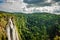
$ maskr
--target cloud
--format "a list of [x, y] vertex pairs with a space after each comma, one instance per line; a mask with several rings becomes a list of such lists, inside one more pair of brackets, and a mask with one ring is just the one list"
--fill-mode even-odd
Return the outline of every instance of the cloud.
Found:
[[60, 0], [54, 0], [52, 1], [59, 2], [60, 2]]
[[[0, 10], [12, 12], [23, 12], [27, 13], [38, 12], [42, 12], [55, 13], [60, 13], [60, 2], [59, 2], [56, 0], [57, 1], [53, 0], [8, 0], [4, 1], [5, 2], [1, 5], [0, 3]], [[30, 2], [31, 2], [31, 3], [30, 4]]]
[[0, 10], [4, 10], [9, 11], [9, 10], [12, 11], [22, 11], [22, 7], [23, 9], [26, 5], [27, 4], [23, 3], [23, 0], [6, 0], [4, 4], [2, 5], [0, 5], [0, 9], [1, 8]]
[[43, 7], [31, 7], [27, 9], [25, 9], [26, 13], [38, 12], [42, 12], [53, 13], [60, 13], [60, 6], [47, 6]]
[[57, 2], [59, 5], [60, 1], [60, 0], [24, 0], [25, 3], [30, 4], [26, 6], [28, 7], [32, 7], [41, 6], [39, 7], [43, 6], [41, 7], [45, 6], [48, 6], [57, 5]]
[[24, 2], [30, 4], [34, 4], [44, 2], [44, 0], [24, 0]]

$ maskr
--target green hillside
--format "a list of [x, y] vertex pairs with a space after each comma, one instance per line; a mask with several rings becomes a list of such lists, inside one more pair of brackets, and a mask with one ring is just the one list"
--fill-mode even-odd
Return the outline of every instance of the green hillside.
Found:
[[10, 17], [13, 17], [13, 21], [16, 26], [17, 30], [18, 30], [19, 38], [21, 40], [60, 40], [60, 15], [51, 14], [47, 13], [36, 13], [30, 14], [18, 13], [14, 13], [2, 12], [1, 10], [0, 15], [0, 40], [7, 40], [7, 36], [6, 33], [7, 35], [6, 30], [6, 26], [8, 22], [7, 22]]

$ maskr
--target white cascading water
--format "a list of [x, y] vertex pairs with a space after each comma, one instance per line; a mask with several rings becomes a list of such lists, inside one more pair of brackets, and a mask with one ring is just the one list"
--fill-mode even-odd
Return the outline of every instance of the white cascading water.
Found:
[[8, 40], [19, 40], [18, 35], [18, 33], [15, 26], [14, 25], [11, 18], [10, 18], [7, 25], [7, 32]]

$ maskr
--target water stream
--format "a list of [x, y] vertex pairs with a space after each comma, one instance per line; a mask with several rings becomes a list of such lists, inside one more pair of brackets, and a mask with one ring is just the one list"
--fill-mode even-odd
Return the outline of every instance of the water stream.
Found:
[[19, 40], [18, 35], [18, 33], [15, 26], [14, 25], [12, 19], [10, 18], [7, 25], [7, 32], [8, 40]]

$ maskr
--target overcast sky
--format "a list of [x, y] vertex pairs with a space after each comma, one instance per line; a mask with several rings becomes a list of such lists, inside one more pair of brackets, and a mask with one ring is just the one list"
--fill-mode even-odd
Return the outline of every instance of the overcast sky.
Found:
[[60, 0], [0, 0], [0, 11], [4, 11], [15, 12], [24, 12], [28, 13], [37, 12], [43, 12], [56, 13], [60, 13]]

